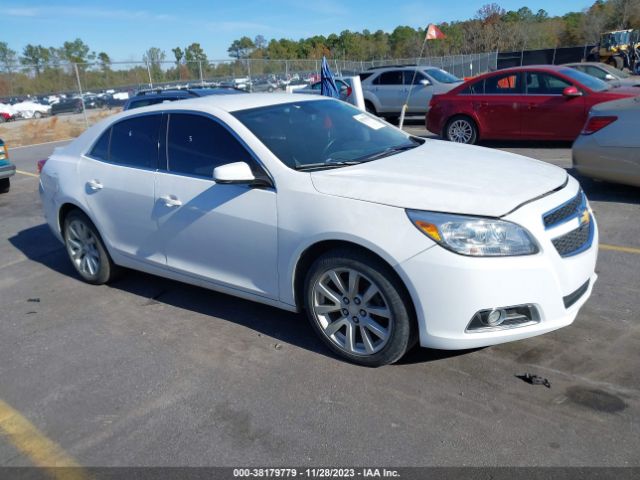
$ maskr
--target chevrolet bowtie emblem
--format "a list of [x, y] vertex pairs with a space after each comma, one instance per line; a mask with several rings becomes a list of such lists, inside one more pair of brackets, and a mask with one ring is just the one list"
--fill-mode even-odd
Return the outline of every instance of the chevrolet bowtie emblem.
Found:
[[580, 225], [584, 225], [589, 223], [590, 221], [590, 215], [588, 210], [586, 208], [582, 213], [580, 217]]

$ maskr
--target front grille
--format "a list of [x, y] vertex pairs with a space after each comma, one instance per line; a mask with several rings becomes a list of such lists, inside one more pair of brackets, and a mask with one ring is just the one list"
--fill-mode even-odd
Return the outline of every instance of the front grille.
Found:
[[552, 242], [561, 257], [566, 257], [575, 255], [587, 249], [591, 245], [592, 231], [593, 227], [591, 217], [589, 222], [585, 223], [578, 228], [552, 240]]
[[575, 291], [568, 295], [563, 298], [565, 308], [569, 308], [574, 304], [585, 294], [588, 289], [589, 285], [589, 280], [580, 287]]
[[580, 208], [584, 203], [584, 195], [581, 190], [575, 197], [564, 204], [549, 212], [544, 215], [543, 218], [544, 225], [546, 229], [561, 223], [578, 214], [582, 209]]

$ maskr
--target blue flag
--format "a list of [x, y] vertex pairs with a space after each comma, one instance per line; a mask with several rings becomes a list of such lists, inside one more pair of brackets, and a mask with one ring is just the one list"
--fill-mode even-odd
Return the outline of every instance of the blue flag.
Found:
[[334, 76], [330, 69], [327, 61], [325, 56], [323, 56], [321, 68], [321, 95], [336, 98], [340, 98], [339, 91], [336, 84]]

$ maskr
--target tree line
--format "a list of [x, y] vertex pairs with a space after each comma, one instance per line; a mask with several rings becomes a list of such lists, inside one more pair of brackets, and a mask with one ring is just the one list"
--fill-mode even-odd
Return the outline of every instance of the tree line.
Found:
[[[506, 10], [496, 3], [487, 4], [481, 7], [471, 19], [445, 23], [438, 25], [447, 38], [428, 42], [423, 52], [423, 45], [426, 27], [417, 29], [409, 26], [398, 26], [391, 32], [365, 30], [357, 32], [347, 30], [326, 36], [318, 35], [297, 40], [285, 38], [267, 40], [263, 35], [252, 38], [244, 36], [233, 41], [227, 51], [233, 61], [224, 63], [211, 63], [199, 42], [173, 48], [170, 55], [158, 47], [148, 47], [142, 58], [143, 63], [132, 66], [114, 63], [107, 52], [96, 52], [79, 38], [65, 42], [59, 47], [48, 47], [38, 44], [27, 44], [19, 54], [5, 42], [0, 42], [0, 96], [39, 92], [74, 90], [75, 72], [70, 71], [68, 63], [77, 64], [82, 83], [93, 89], [105, 88], [115, 85], [129, 85], [149, 82], [149, 76], [155, 82], [161, 82], [237, 75], [237, 71], [247, 64], [246, 60], [269, 60], [320, 59], [323, 55], [333, 59], [366, 61], [396, 58], [414, 58], [418, 56], [437, 56], [500, 51], [507, 51], [595, 44], [602, 32], [615, 29], [640, 28], [640, 0], [596, 0], [591, 6], [581, 11], [552, 17], [544, 10], [533, 11], [526, 6], [516, 10]], [[276, 73], [266, 62], [258, 66], [253, 74]]]

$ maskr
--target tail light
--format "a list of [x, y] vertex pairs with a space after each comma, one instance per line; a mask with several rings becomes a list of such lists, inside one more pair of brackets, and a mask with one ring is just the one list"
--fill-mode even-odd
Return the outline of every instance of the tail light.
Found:
[[8, 160], [9, 156], [7, 143], [3, 145], [3, 149], [4, 155], [3, 160]]
[[581, 133], [583, 135], [590, 135], [602, 129], [615, 121], [619, 118], [616, 116], [591, 116], [588, 120]]
[[42, 159], [37, 162], [37, 171], [39, 175], [41, 173], [44, 166], [48, 159]]
[[428, 107], [429, 107], [430, 110], [435, 104], [435, 101], [436, 95], [432, 95], [430, 99]]

